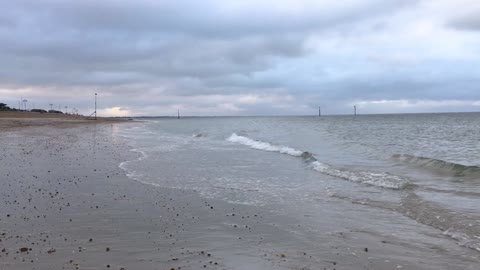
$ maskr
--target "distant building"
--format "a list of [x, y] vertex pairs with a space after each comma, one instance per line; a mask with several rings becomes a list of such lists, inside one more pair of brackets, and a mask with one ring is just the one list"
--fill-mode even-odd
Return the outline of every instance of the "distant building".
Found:
[[52, 113], [63, 114], [63, 112], [61, 111], [53, 110], [49, 110], [48, 113]]
[[31, 112], [46, 113], [47, 113], [47, 111], [42, 109], [33, 109], [29, 111], [31, 111]]

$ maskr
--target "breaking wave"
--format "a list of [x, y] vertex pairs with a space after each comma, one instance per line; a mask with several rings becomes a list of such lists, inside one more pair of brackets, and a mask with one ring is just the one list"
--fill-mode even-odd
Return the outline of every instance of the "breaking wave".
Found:
[[319, 162], [312, 153], [298, 150], [287, 146], [276, 145], [266, 142], [256, 140], [234, 133], [226, 140], [228, 141], [248, 146], [254, 149], [285, 154], [296, 157], [302, 158], [309, 166], [312, 169], [323, 174], [355, 182], [391, 189], [403, 189], [412, 184], [401, 177], [381, 172], [376, 172], [354, 171], [343, 169], [339, 169], [323, 163]]
[[311, 162], [311, 166], [315, 171], [332, 176], [356, 182], [393, 189], [403, 189], [408, 187], [412, 184], [406, 180], [401, 177], [387, 173], [373, 172], [354, 171], [344, 170], [337, 169], [325, 164], [321, 163], [317, 161]]
[[272, 152], [276, 152], [284, 154], [286, 154], [297, 157], [301, 157], [304, 152], [302, 151], [297, 150], [293, 148], [285, 146], [279, 146], [273, 145], [269, 143], [255, 140], [251, 139], [250, 138], [238, 135], [234, 132], [227, 140], [231, 142], [242, 144], [250, 147], [255, 149], [267, 151]]
[[330, 197], [340, 199], [355, 204], [359, 204], [397, 212], [417, 222], [434, 228], [442, 232], [442, 234], [451, 238], [456, 241], [458, 245], [472, 249], [480, 252], [480, 222], [477, 216], [459, 213], [445, 208], [435, 203], [424, 200], [415, 193], [411, 191], [407, 191], [399, 204], [395, 203], [374, 200], [366, 198], [362, 198], [358, 199], [334, 193], [329, 194]]
[[424, 157], [411, 155], [407, 154], [393, 154], [392, 158], [403, 162], [417, 166], [422, 167], [429, 169], [440, 170], [445, 171], [451, 173], [456, 176], [480, 175], [480, 167], [476, 166], [469, 166], [455, 163], [442, 160]]
[[443, 231], [443, 234], [458, 241], [459, 245], [480, 251], [480, 223], [477, 216], [473, 216], [466, 214], [459, 213], [444, 208], [432, 202], [429, 202], [422, 199], [415, 193], [411, 192], [402, 201], [399, 206], [398, 211], [422, 224], [430, 226]]

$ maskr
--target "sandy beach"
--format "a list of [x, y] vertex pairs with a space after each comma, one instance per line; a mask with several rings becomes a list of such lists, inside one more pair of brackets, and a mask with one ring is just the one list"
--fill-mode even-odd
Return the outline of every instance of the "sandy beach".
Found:
[[[7, 117], [0, 119], [0, 180], [0, 270], [32, 269], [284, 269], [441, 269], [442, 265], [435, 262], [434, 254], [442, 254], [439, 250], [431, 249], [386, 235], [372, 235], [364, 231], [348, 230], [321, 216], [328, 214], [342, 218], [344, 214], [328, 208], [316, 213], [311, 209], [306, 209], [297, 217], [267, 207], [229, 203], [225, 201], [201, 197], [197, 191], [143, 184], [128, 178], [119, 166], [122, 162], [137, 158], [139, 153], [129, 152], [128, 142], [115, 135], [123, 123], [116, 122], [61, 119], [14, 119]], [[476, 263], [475, 252], [455, 256], [465, 251], [455, 246], [451, 253], [449, 269], [472, 269]], [[449, 239], [438, 241], [438, 248]]]
[[[214, 208], [212, 203], [202, 199], [193, 192], [152, 188], [128, 179], [117, 165], [130, 156], [122, 141], [112, 141], [116, 123], [105, 121], [95, 124], [81, 120], [61, 119], [49, 120], [0, 118], [2, 125], [0, 168], [2, 182], [0, 212], [0, 269], [198, 269], [202, 268], [223, 269], [230, 253], [236, 247], [230, 246], [227, 254], [223, 254], [224, 237], [232, 241], [231, 237], [217, 232], [212, 238], [206, 237], [217, 229], [211, 219], [218, 219], [218, 215], [230, 217], [233, 223], [239, 222], [243, 228], [236, 238], [240, 239], [262, 216], [237, 209]], [[265, 258], [254, 258], [255, 265], [264, 264], [273, 259], [284, 260], [279, 253]], [[246, 250], [238, 250], [237, 258]], [[249, 267], [242, 264], [238, 268]]]
[[[0, 269], [154, 269], [193, 264], [198, 265], [218, 265], [218, 261], [207, 249], [200, 247], [185, 249], [185, 245], [179, 245], [189, 237], [178, 235], [186, 227], [198, 223], [199, 216], [208, 217], [202, 211], [206, 213], [209, 208], [201, 202], [188, 199], [189, 194], [161, 193], [129, 180], [117, 166], [125, 158], [122, 143], [113, 141], [107, 136], [115, 127], [109, 123], [70, 126], [72, 121], [60, 124], [56, 122], [43, 125], [34, 120], [35, 124], [9, 131], [2, 130], [0, 168], [2, 182], [0, 214]], [[182, 211], [190, 205], [200, 206], [193, 211]], [[14, 127], [13, 120], [3, 120], [5, 126]]]

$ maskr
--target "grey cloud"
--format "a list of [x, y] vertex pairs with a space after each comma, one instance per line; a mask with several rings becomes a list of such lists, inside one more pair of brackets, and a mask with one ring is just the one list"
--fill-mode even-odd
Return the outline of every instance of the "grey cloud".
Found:
[[480, 31], [480, 10], [475, 11], [477, 12], [469, 13], [471, 14], [456, 19], [448, 23], [450, 27], [462, 30], [479, 31]]
[[[256, 104], [234, 104], [245, 113], [265, 113], [269, 111], [303, 112], [310, 107], [315, 108], [316, 99], [340, 107], [354, 99], [441, 98], [452, 98], [461, 93], [466, 98], [479, 98], [474, 88], [480, 75], [472, 71], [464, 76], [443, 77], [451, 71], [450, 65], [441, 71], [439, 67], [451, 62], [430, 63], [414, 62], [400, 69], [398, 62], [382, 59], [367, 60], [370, 48], [363, 44], [352, 44], [349, 35], [361, 36], [369, 29], [379, 35], [392, 35], [388, 18], [414, 8], [419, 1], [349, 0], [319, 7], [312, 1], [297, 9], [279, 9], [280, 2], [249, 2], [240, 7], [228, 7], [229, 1], [198, 1], [190, 0], [168, 1], [105, 1], [18, 0], [3, 3], [0, 13], [0, 62], [9, 64], [0, 67], [0, 88], [19, 89], [33, 87], [40, 89], [33, 96], [40, 100], [42, 96], [53, 93], [80, 95], [83, 89], [88, 89], [88, 94], [99, 89], [111, 98], [104, 106], [128, 105], [138, 109], [146, 104], [151, 109], [189, 103], [194, 108], [218, 108], [206, 105], [217, 95], [234, 96], [239, 94], [292, 95], [291, 108], [284, 100], [259, 109]], [[334, 42], [341, 53], [319, 53], [311, 38]], [[348, 71], [344, 77], [332, 78], [327, 71], [331, 66], [335, 70]], [[431, 69], [439, 72], [427, 78], [417, 76]], [[88, 109], [89, 99], [78, 101]]]
[[[259, 10], [224, 11], [213, 1], [155, 1], [32, 1], [21, 0], [4, 4], [5, 10], [17, 17], [17, 26], [0, 31], [0, 39], [4, 51], [17, 55], [38, 57], [52, 61], [54, 66], [63, 66], [68, 69], [81, 69], [84, 64], [87, 73], [95, 65], [105, 69], [110, 69], [119, 63], [121, 68], [132, 64], [132, 69], [142, 67], [162, 73], [171, 68], [174, 74], [183, 60], [193, 63], [197, 60], [209, 63], [225, 60], [234, 64], [245, 65], [255, 64], [258, 58], [271, 56], [299, 57], [305, 54], [303, 43], [306, 31], [335, 26], [338, 22], [352, 23], [388, 9], [393, 9], [398, 4], [387, 4], [383, 1], [370, 1], [352, 8], [335, 10], [307, 10], [307, 14], [290, 14], [284, 15], [267, 9]], [[153, 59], [160, 67], [149, 67], [148, 59]], [[186, 76], [194, 75], [187, 68]], [[184, 71], [180, 67], [179, 74]]]
[[391, 1], [371, 0], [362, 2], [354, 1], [344, 1], [343, 4], [336, 3], [333, 8], [317, 8], [308, 3], [301, 12], [285, 12], [275, 9], [276, 5], [272, 3], [257, 7], [230, 9], [228, 2], [207, 0], [203, 1], [182, 0], [174, 1], [122, 1], [112, 0], [96, 1], [92, 0], [76, 1], [64, 1], [58, 0], [38, 1], [20, 0], [15, 2], [14, 6], [20, 12], [29, 10], [41, 20], [50, 28], [55, 28], [57, 22], [61, 22], [65, 28], [104, 32], [119, 32], [166, 33], [173, 34], [182, 33], [195, 36], [202, 35], [209, 37], [227, 37], [232, 38], [259, 34], [274, 33], [281, 34], [301, 31], [302, 32], [332, 26], [343, 23], [351, 23], [377, 15], [395, 11], [399, 8], [412, 5], [419, 1], [414, 0], [400, 1]]

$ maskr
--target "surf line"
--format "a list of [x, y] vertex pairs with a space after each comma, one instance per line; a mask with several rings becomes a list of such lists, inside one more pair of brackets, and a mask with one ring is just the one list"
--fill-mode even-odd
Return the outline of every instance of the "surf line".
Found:
[[404, 189], [411, 185], [409, 181], [401, 177], [384, 172], [353, 171], [344, 169], [339, 169], [324, 163], [321, 163], [312, 153], [305, 151], [301, 151], [288, 146], [277, 145], [253, 139], [233, 133], [232, 135], [225, 140], [247, 146], [253, 149], [271, 152], [275, 152], [301, 158], [308, 164], [310, 168], [320, 173], [354, 182], [360, 182], [369, 185], [392, 189]]

